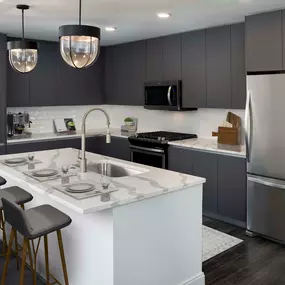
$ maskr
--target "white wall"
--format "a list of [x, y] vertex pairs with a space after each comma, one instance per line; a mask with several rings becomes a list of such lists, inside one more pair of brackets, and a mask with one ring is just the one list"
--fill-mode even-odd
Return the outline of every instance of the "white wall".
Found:
[[[211, 137], [212, 131], [215, 131], [220, 124], [224, 121], [229, 110], [223, 109], [200, 109], [197, 111], [174, 112], [170, 111], [159, 111], [147, 110], [142, 107], [132, 106], [103, 105], [99, 107], [103, 107], [109, 114], [111, 118], [111, 128], [119, 128], [123, 123], [124, 118], [130, 116], [137, 117], [139, 120], [139, 131], [164, 130], [181, 132], [194, 133], [201, 137]], [[81, 120], [86, 110], [87, 110], [93, 106], [54, 106], [52, 107], [39, 107], [17, 108], [8, 108], [8, 112], [21, 112], [26, 111], [30, 113], [30, 118], [33, 122], [30, 131], [38, 133], [41, 132], [53, 132], [53, 127], [52, 120], [56, 118], [66, 118], [70, 117], [74, 119], [76, 124], [77, 129], [81, 129]], [[105, 128], [105, 118], [101, 113], [97, 112], [92, 114], [88, 120], [87, 125], [89, 129]], [[244, 119], [244, 110], [230, 110], [243, 119]]]

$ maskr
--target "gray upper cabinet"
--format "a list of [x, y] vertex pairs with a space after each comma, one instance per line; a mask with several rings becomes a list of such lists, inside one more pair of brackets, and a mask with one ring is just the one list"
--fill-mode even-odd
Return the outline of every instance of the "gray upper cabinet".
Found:
[[146, 49], [145, 40], [136, 42], [107, 47], [105, 59], [105, 86], [106, 102], [107, 104], [126, 105], [143, 105], [144, 101], [143, 92], [143, 85], [145, 81], [146, 71]]
[[183, 95], [183, 99], [182, 106], [185, 108], [206, 108], [207, 104], [207, 95], [206, 72], [206, 37], [205, 30], [200, 30], [202, 31], [189, 32], [182, 35], [182, 77]]
[[7, 39], [5, 35], [0, 34], [0, 144], [5, 142], [6, 140], [7, 133], [6, 132], [6, 113], [7, 83], [7, 71], [6, 67], [7, 63]]
[[231, 30], [230, 26], [225, 26], [223, 27], [212, 28], [206, 30], [206, 45], [207, 67], [207, 108], [230, 108], [231, 106], [230, 98], [231, 90]]
[[58, 92], [57, 83], [58, 85], [57, 76], [57, 68], [60, 58], [58, 43], [46, 42], [40, 42], [39, 56], [37, 65], [33, 72], [31, 72], [30, 77], [30, 106], [50, 106], [58, 104]]
[[218, 187], [217, 183], [218, 171], [218, 156], [214, 154], [203, 152], [196, 151], [195, 154], [194, 172], [193, 174], [197, 176], [206, 178], [206, 182], [203, 186], [203, 207], [204, 213], [216, 213], [218, 209]]
[[147, 63], [147, 81], [159, 81], [163, 80], [163, 38], [157, 38], [155, 39], [151, 39], [146, 41], [147, 55], [146, 61]]
[[163, 80], [181, 80], [181, 36], [182, 35], [178, 34], [177, 35], [173, 35], [169, 36], [163, 38]]
[[282, 49], [282, 11], [275, 11], [246, 17], [246, 68], [248, 72], [274, 71], [283, 70]]
[[241, 24], [236, 24], [231, 26], [231, 109], [245, 109], [246, 99], [246, 81], [245, 58], [245, 27], [244, 23], [239, 23]]
[[228, 156], [220, 155], [218, 158], [218, 210], [219, 214], [223, 215], [238, 221], [246, 222], [246, 209], [247, 199], [246, 195], [247, 191], [247, 185], [246, 178], [247, 180], [246, 169], [246, 160], [242, 158], [237, 158]]

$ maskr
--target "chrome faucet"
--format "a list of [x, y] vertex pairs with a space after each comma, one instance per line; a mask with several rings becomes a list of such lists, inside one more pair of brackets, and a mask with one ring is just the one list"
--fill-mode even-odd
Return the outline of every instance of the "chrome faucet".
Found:
[[82, 131], [81, 150], [81, 165], [80, 163], [81, 172], [83, 173], [87, 172], [87, 166], [86, 153], [85, 155], [86, 149], [86, 120], [90, 113], [91, 113], [94, 111], [100, 111], [104, 113], [106, 117], [107, 121], [107, 128], [106, 139], [106, 143], [111, 143], [110, 123], [110, 119], [108, 113], [107, 115], [106, 111], [100, 108], [92, 108], [85, 113], [82, 120]]

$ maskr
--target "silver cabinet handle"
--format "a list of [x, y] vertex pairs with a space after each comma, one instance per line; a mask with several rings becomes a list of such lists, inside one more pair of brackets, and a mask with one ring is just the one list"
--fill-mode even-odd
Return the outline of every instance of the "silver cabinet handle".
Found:
[[251, 137], [251, 95], [252, 97], [251, 91], [248, 91], [247, 94], [246, 106], [245, 115], [245, 136], [246, 150], [246, 154], [247, 162], [250, 163], [251, 151], [251, 141], [250, 143]]
[[171, 94], [172, 86], [169, 86], [167, 96], [168, 102], [171, 107], [172, 105], [171, 98]]

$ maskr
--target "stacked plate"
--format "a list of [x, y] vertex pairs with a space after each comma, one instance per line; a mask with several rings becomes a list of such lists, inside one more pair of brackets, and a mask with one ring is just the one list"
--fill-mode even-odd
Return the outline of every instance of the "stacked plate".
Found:
[[25, 163], [27, 162], [27, 158], [10, 158], [12, 159], [8, 159], [4, 160], [5, 163], [9, 165], [9, 164], [11, 165], [15, 165]]
[[43, 178], [55, 176], [59, 174], [59, 171], [58, 171], [54, 169], [45, 168], [47, 169], [43, 169], [37, 170], [32, 172], [32, 174], [34, 177]]
[[87, 183], [79, 183], [71, 185], [67, 187], [66, 186], [66, 191], [72, 193], [84, 193], [93, 191], [95, 188], [95, 186], [91, 184]]

